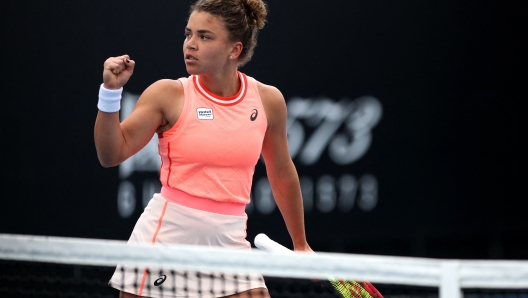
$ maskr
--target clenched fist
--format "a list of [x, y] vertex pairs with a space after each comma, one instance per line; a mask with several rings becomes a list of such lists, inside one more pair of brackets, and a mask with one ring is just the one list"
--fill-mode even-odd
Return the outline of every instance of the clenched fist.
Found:
[[135, 62], [127, 55], [124, 55], [116, 57], [111, 57], [106, 60], [104, 64], [103, 79], [103, 84], [104, 88], [109, 89], [118, 89], [124, 86], [127, 82], [133, 73]]

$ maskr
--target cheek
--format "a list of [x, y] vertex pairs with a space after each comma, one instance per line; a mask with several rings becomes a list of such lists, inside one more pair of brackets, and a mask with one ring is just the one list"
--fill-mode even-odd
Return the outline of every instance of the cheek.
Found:
[[202, 56], [205, 57], [210, 60], [216, 60], [220, 58], [222, 55], [220, 50], [219, 52], [219, 49], [212, 47], [203, 47], [202, 50]]

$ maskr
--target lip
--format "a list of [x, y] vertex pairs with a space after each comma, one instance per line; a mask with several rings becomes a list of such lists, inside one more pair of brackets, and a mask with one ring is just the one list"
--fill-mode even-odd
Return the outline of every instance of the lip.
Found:
[[185, 62], [189, 64], [193, 64], [197, 62], [198, 60], [198, 59], [190, 54], [186, 54], [185, 57]]

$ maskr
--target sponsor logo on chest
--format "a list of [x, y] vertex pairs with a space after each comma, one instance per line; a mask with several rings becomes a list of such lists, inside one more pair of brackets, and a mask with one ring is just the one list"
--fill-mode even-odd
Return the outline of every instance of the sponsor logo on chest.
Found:
[[211, 108], [197, 108], [197, 116], [199, 120], [213, 120], [214, 118], [213, 113], [213, 109]]

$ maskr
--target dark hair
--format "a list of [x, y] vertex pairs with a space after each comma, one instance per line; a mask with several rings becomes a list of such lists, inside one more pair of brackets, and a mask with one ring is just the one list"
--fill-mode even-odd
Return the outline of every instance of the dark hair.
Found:
[[190, 7], [190, 13], [197, 11], [207, 12], [221, 18], [224, 22], [231, 41], [239, 41], [243, 44], [243, 49], [239, 57], [238, 63], [241, 67], [250, 60], [254, 52], [257, 42], [258, 30], [263, 28], [266, 22], [267, 10], [266, 4], [261, 0], [199, 0]]

